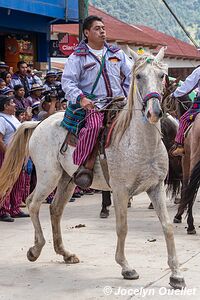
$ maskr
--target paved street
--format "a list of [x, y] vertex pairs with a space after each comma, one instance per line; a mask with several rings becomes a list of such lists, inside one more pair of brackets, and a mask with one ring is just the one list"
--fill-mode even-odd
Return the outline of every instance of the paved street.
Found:
[[[46, 244], [38, 261], [31, 263], [26, 258], [26, 253], [33, 241], [33, 230], [30, 219], [19, 219], [10, 224], [1, 222], [0, 227], [1, 238], [0, 249], [0, 300], [34, 300], [38, 299], [43, 300], [110, 299], [172, 299], [172, 294], [174, 299], [200, 299], [200, 275], [199, 271], [200, 263], [200, 218], [199, 201], [195, 205], [195, 215], [197, 236], [186, 235], [186, 222], [175, 226], [175, 231], [177, 250], [182, 272], [186, 280], [187, 290], [183, 291], [183, 295], [177, 295], [168, 285], [170, 272], [167, 265], [166, 248], [160, 225], [154, 211], [147, 209], [149, 201], [145, 193], [136, 197], [128, 213], [129, 232], [127, 237], [126, 248], [127, 257], [131, 265], [136, 269], [141, 277], [135, 281], [122, 280], [120, 267], [116, 264], [114, 257], [116, 241], [114, 207], [110, 208], [110, 217], [106, 219], [100, 219], [99, 214], [101, 203], [101, 195], [97, 194], [82, 197], [74, 202], [68, 204], [65, 210], [62, 223], [63, 237], [66, 248], [77, 254], [82, 263], [74, 265], [67, 265], [62, 262], [62, 257], [57, 256], [53, 249], [48, 204], [42, 204], [40, 216], [46, 240]], [[172, 218], [175, 211], [175, 204], [168, 202], [170, 214]], [[83, 223], [86, 227], [76, 228], [74, 227]]]

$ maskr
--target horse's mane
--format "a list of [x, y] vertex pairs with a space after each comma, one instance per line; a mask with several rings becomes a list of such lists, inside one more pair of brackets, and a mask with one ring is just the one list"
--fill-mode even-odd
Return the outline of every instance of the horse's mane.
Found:
[[166, 69], [166, 65], [163, 64], [156, 60], [154, 56], [152, 54], [146, 53], [138, 58], [134, 64], [132, 71], [132, 78], [129, 91], [127, 103], [123, 110], [120, 113], [117, 118], [114, 131], [113, 134], [113, 140], [117, 141], [118, 144], [126, 130], [129, 126], [132, 118], [133, 113], [134, 101], [134, 97], [136, 94], [134, 90], [135, 90], [135, 78], [139, 70], [144, 69], [148, 62], [160, 69], [163, 69], [164, 65]]

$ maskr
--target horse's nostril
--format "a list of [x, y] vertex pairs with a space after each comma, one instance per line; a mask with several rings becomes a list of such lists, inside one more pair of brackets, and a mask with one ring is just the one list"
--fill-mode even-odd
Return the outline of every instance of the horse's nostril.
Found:
[[161, 112], [160, 110], [159, 118], [162, 118], [163, 114], [162, 110]]

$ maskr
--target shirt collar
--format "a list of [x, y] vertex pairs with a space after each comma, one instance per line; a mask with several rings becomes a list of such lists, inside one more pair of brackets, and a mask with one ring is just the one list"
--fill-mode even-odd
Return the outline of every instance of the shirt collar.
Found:
[[[84, 40], [82, 41], [81, 41], [77, 47], [76, 47], [74, 51], [74, 55], [79, 56], [85, 56], [89, 54], [89, 49], [86, 42]], [[104, 44], [107, 49], [107, 51], [109, 51], [113, 53], [115, 53], [119, 51], [121, 49], [119, 48], [115, 45], [109, 45], [109, 44], [105, 42], [105, 44]]]

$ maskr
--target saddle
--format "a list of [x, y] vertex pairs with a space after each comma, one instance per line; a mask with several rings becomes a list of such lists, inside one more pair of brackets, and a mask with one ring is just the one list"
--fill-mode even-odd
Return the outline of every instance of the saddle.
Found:
[[[91, 186], [93, 179], [93, 169], [97, 156], [99, 156], [99, 161], [106, 181], [109, 186], [109, 177], [107, 161], [105, 152], [105, 148], [109, 147], [116, 119], [119, 113], [123, 108], [126, 104], [125, 97], [115, 97], [108, 103], [102, 106], [97, 110], [105, 113], [103, 126], [100, 131], [98, 138], [93, 150], [82, 167], [81, 165], [74, 174], [74, 181], [76, 185], [83, 189], [86, 189]], [[68, 145], [73, 146], [71, 147], [76, 147], [78, 141], [78, 137], [72, 132], [68, 132], [64, 141], [61, 147], [60, 152], [63, 156], [66, 151], [67, 151]]]

